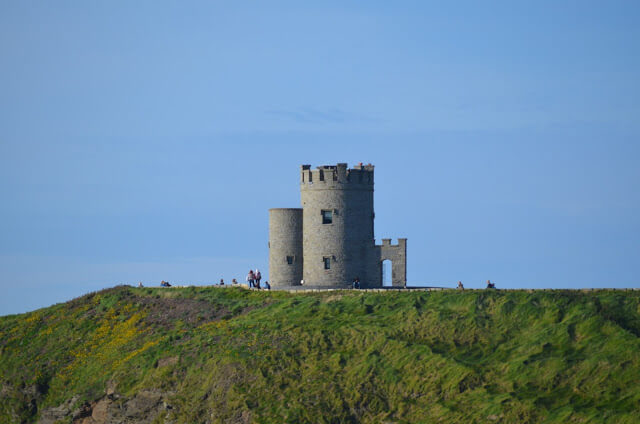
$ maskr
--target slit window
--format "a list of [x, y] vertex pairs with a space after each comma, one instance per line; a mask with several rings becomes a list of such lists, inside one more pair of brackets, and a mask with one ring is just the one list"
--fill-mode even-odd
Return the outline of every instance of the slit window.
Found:
[[331, 258], [329, 257], [323, 257], [323, 261], [324, 267], [325, 270], [329, 270], [331, 267]]
[[332, 210], [323, 210], [321, 211], [322, 217], [322, 224], [332, 224], [333, 212]]
[[294, 256], [286, 256], [286, 260], [288, 265], [292, 265], [294, 262]]

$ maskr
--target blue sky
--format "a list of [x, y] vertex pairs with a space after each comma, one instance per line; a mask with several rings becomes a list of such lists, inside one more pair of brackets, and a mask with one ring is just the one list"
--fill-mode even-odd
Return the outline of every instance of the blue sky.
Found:
[[201, 284], [244, 276], [249, 268], [268, 269], [268, 208], [299, 206], [298, 165], [369, 162], [376, 165], [376, 238], [408, 237], [408, 276], [411, 283], [481, 287], [490, 278], [500, 287], [640, 287], [640, 42], [640, 7], [637, 2], [355, 2], [101, 2], [73, 2], [1, 2], [0, 9], [0, 174], [0, 314], [23, 312], [121, 283], [168, 281]]

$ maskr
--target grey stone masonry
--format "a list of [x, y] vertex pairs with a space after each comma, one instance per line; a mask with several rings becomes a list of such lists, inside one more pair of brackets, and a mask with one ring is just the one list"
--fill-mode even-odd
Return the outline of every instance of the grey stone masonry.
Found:
[[[301, 198], [303, 210], [303, 254], [305, 259], [303, 272], [305, 285], [335, 287], [337, 286], [348, 287], [356, 276], [363, 281], [368, 281], [368, 273], [374, 244], [373, 225], [373, 166], [364, 167], [359, 169], [347, 170], [347, 164], [339, 164], [335, 166], [322, 166], [315, 170], [310, 170], [303, 166], [301, 170]], [[331, 222], [326, 221], [329, 214]]]
[[384, 260], [391, 260], [392, 266], [392, 280], [391, 282], [393, 287], [403, 287], [406, 282], [406, 258], [407, 238], [399, 238], [397, 245], [391, 245], [391, 239], [382, 239], [382, 245], [377, 245], [376, 247], [378, 260], [381, 265]]
[[303, 210], [298, 208], [279, 208], [269, 210], [269, 274], [270, 284], [275, 287], [282, 286], [292, 286], [299, 285], [302, 279], [303, 263], [302, 235], [303, 233]]
[[[392, 286], [404, 286], [406, 282], [406, 239], [399, 239], [399, 245], [390, 245], [390, 239], [383, 239], [382, 246], [376, 246], [374, 236], [374, 166], [358, 164], [350, 170], [345, 162], [335, 165], [324, 165], [312, 170], [310, 165], [302, 165], [300, 172], [301, 201], [302, 209], [270, 209], [269, 239], [270, 243], [270, 281], [275, 286], [287, 286], [298, 285], [302, 279], [307, 286], [332, 288], [350, 288], [355, 277], [360, 280], [362, 289], [382, 287], [382, 261], [388, 259], [392, 261]], [[291, 255], [296, 259], [291, 263]]]

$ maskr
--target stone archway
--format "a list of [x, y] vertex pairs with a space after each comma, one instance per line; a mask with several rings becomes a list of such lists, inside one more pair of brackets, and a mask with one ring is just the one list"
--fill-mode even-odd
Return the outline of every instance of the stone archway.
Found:
[[398, 240], [398, 245], [392, 245], [390, 239], [382, 239], [382, 245], [376, 245], [379, 268], [379, 278], [378, 282], [379, 286], [387, 286], [383, 274], [383, 264], [386, 260], [390, 261], [391, 273], [391, 282], [390, 286], [395, 287], [404, 287], [406, 284], [406, 245], [407, 239], [402, 238]]

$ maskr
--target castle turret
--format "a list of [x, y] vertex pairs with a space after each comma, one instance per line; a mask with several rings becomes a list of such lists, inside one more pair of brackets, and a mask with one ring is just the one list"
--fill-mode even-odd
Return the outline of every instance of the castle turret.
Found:
[[304, 263], [303, 276], [305, 285], [329, 287], [349, 287], [354, 278], [358, 277], [365, 286], [379, 286], [380, 282], [375, 249], [373, 223], [374, 218], [373, 201], [374, 179], [374, 166], [361, 164], [351, 169], [347, 169], [347, 164], [341, 163], [334, 166], [321, 166], [316, 169], [311, 169], [310, 165], [301, 165], [301, 197], [303, 212], [303, 249]]
[[269, 210], [269, 277], [271, 285], [275, 287], [290, 286], [299, 285], [303, 275], [303, 210], [298, 208], [278, 208]]

